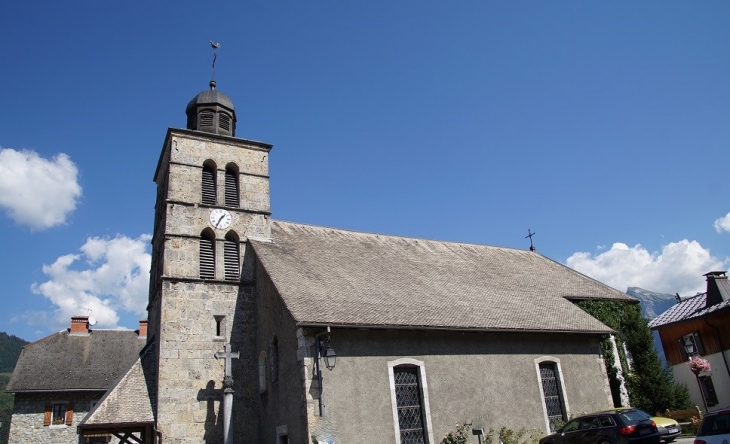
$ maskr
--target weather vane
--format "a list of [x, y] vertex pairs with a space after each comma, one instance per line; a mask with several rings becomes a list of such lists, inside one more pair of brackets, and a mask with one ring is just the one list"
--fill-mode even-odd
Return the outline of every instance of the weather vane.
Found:
[[528, 235], [524, 237], [526, 238], [530, 237], [530, 251], [534, 251], [536, 250], [533, 244], [533, 242], [532, 238], [536, 233], [531, 232], [530, 228], [529, 230], [528, 228]]
[[215, 64], [217, 57], [216, 50], [221, 47], [220, 43], [215, 43], [211, 40], [208, 41], [213, 49], [213, 53], [212, 72], [212, 80], [214, 80], [215, 72]]

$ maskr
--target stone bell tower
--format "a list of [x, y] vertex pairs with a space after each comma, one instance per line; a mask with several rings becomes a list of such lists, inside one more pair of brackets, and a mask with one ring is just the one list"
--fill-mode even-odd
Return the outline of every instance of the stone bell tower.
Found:
[[223, 394], [224, 362], [214, 357], [230, 342], [232, 351], [241, 353], [232, 366], [233, 391], [233, 437], [236, 443], [258, 442], [257, 427], [257, 361], [254, 355], [255, 339], [255, 293], [253, 267], [247, 239], [270, 237], [270, 208], [268, 158], [272, 145], [235, 137], [236, 117], [233, 103], [229, 97], [215, 89], [216, 83], [211, 80], [210, 89], [197, 94], [187, 105], [187, 129], [168, 129], [154, 178], [157, 185], [149, 305], [149, 338], [154, 339], [158, 354], [157, 407], [157, 426], [165, 443], [223, 442]]

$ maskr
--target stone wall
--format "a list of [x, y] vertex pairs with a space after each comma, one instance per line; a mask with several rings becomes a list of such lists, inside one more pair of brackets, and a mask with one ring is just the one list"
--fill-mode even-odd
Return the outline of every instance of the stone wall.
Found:
[[[277, 443], [277, 430], [286, 429], [289, 442], [294, 443], [308, 442], [307, 415], [307, 396], [305, 389], [307, 373], [303, 356], [310, 351], [305, 347], [300, 349], [301, 332], [296, 328], [296, 323], [287, 309], [262, 265], [258, 264], [256, 268], [257, 334], [257, 357], [264, 353], [266, 357], [265, 365], [259, 367], [259, 375], [263, 377], [264, 388], [259, 390], [258, 397], [260, 412], [260, 430], [259, 443]], [[277, 338], [278, 365], [272, 367], [273, 354], [272, 339]], [[275, 371], [279, 374], [276, 378], [271, 374]]]
[[[233, 352], [240, 352], [240, 359], [233, 361], [235, 433], [237, 443], [257, 442], [257, 372], [255, 354], [255, 305], [252, 288], [222, 283], [175, 282], [164, 281], [161, 302], [162, 324], [160, 330], [158, 409], [158, 424], [166, 443], [216, 442], [222, 435], [223, 420], [221, 407], [224, 361], [215, 359], [214, 354], [223, 350], [225, 343], [230, 341]], [[221, 317], [222, 335], [216, 336], [216, 317]]]
[[[233, 410], [234, 440], [241, 443], [258, 443], [258, 401], [255, 306], [253, 282], [253, 257], [246, 241], [249, 236], [270, 238], [268, 156], [271, 146], [263, 143], [184, 130], [169, 130], [154, 180], [167, 191], [159, 196], [164, 200], [164, 217], [156, 217], [163, 223], [155, 227], [153, 259], [164, 258], [157, 269], [149, 307], [150, 331], [159, 337], [158, 426], [165, 443], [222, 443], [223, 423], [222, 401], [223, 395], [224, 361], [214, 359], [215, 352], [223, 351], [226, 342], [231, 342], [233, 352], [240, 352], [240, 359], [233, 360], [234, 398]], [[212, 230], [215, 235], [215, 279], [199, 280], [199, 240], [202, 230]], [[223, 240], [230, 231], [235, 232], [239, 240], [240, 279], [225, 281]], [[216, 166], [217, 205], [202, 205], [201, 188], [202, 167], [212, 163]], [[240, 207], [224, 206], [226, 166], [238, 171]], [[213, 228], [209, 221], [210, 210], [221, 207], [229, 211], [232, 217], [232, 225], [224, 230]]]
[[[9, 444], [26, 444], [30, 443], [41, 444], [86, 443], [78, 436], [76, 427], [91, 409], [92, 403], [99, 400], [105, 392], [70, 392], [68, 393], [16, 393], [13, 411], [10, 426]], [[71, 425], [56, 425], [44, 426], [44, 414], [46, 404], [55, 402], [73, 402], [74, 406], [73, 421]]]

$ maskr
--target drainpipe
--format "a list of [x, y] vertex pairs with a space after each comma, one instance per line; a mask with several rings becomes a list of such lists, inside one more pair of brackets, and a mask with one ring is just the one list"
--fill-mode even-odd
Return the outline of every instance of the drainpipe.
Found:
[[730, 376], [730, 364], [728, 363], [728, 359], [725, 352], [725, 348], [723, 344], [721, 336], [718, 328], [709, 322], [707, 318], [704, 318], [705, 323], [711, 327], [712, 327], [715, 332], [717, 338], [720, 346], [720, 350], [729, 378]]

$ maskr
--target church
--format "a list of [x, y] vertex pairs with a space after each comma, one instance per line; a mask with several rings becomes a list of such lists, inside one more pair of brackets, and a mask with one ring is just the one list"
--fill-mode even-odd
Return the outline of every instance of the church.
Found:
[[613, 407], [611, 394], [599, 342], [614, 331], [574, 305], [576, 300], [635, 300], [534, 251], [364, 233], [272, 219], [269, 188], [269, 158], [273, 145], [237, 137], [234, 101], [211, 85], [188, 102], [186, 129], [168, 129], [154, 175], [157, 191], [153, 234], [146, 345], [84, 417], [74, 421], [77, 442], [198, 443], [438, 443], [458, 425], [471, 424], [473, 442], [482, 442], [481, 431], [503, 427], [547, 431], [570, 415]]

